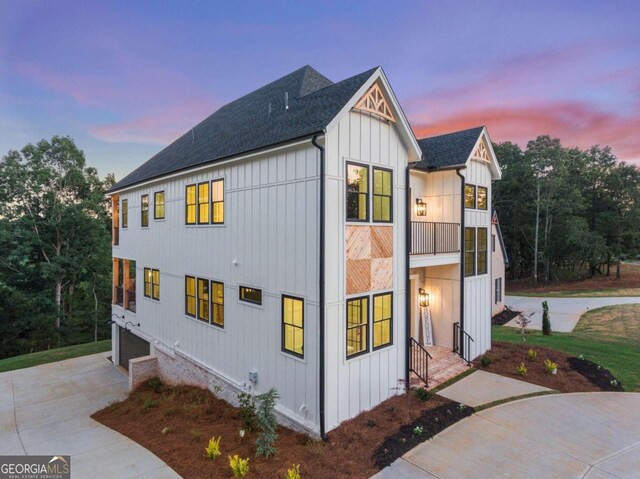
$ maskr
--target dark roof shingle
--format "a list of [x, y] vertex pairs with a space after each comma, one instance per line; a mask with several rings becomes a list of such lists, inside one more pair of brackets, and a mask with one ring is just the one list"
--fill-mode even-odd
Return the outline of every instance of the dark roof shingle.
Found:
[[[110, 192], [171, 173], [255, 150], [321, 132], [374, 72], [375, 68], [337, 83], [332, 82], [309, 66], [305, 66], [222, 107], [114, 185]], [[285, 92], [287, 92], [289, 108], [285, 110]]]
[[413, 167], [419, 169], [426, 170], [430, 170], [460, 166], [464, 166], [472, 151], [484, 127], [478, 127], [470, 129], [417, 140], [423, 155], [422, 160], [416, 163]]

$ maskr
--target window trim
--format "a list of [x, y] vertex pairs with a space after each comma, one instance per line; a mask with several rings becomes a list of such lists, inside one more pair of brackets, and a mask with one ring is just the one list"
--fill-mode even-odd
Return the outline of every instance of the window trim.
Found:
[[[393, 345], [394, 343], [393, 329], [394, 321], [393, 322], [394, 314], [394, 295], [393, 291], [388, 291], [386, 292], [377, 293], [372, 295], [371, 322], [371, 330], [372, 340], [371, 338], [372, 351], [376, 351]], [[375, 297], [386, 296], [390, 296], [391, 304], [391, 315], [389, 319], [390, 325], [390, 337], [389, 342], [382, 345], [376, 347], [374, 342], [375, 328]], [[387, 320], [385, 319], [377, 322], [385, 321]]]
[[[305, 343], [305, 299], [291, 295], [286, 294], [282, 294], [281, 301], [281, 351], [286, 354], [297, 358], [304, 359]], [[290, 323], [285, 323], [284, 310], [285, 299], [289, 299], [302, 302], [302, 326], [297, 326]], [[302, 355], [285, 347], [285, 326], [287, 325], [298, 329], [302, 329]]]
[[[157, 269], [153, 269], [152, 267], [151, 272], [151, 299], [158, 301], [160, 300], [160, 271]], [[158, 281], [156, 284], [154, 281], [154, 275], [157, 271], [158, 277]], [[156, 298], [155, 294], [155, 287], [157, 286], [158, 294]]]
[[[184, 290], [184, 295], [185, 303], [184, 307], [185, 315], [192, 318], [197, 318], [197, 284], [196, 277], [189, 275], [185, 275]], [[194, 283], [194, 296], [189, 296], [187, 293], [188, 289], [187, 288], [187, 283], [188, 279], [193, 279]], [[194, 314], [188, 313], [188, 298], [194, 297], [194, 306], [195, 310]]]
[[[196, 280], [196, 319], [202, 322], [210, 324], [211, 322], [211, 305], [210, 284], [210, 280], [206, 278], [197, 277]], [[207, 317], [203, 318], [201, 315], [201, 304], [203, 301], [200, 296], [200, 284], [206, 285], [207, 291], [207, 297], [206, 301], [207, 305]]]
[[[257, 306], [262, 307], [263, 305], [263, 290], [260, 288], [249, 286], [243, 285], [239, 285], [238, 288], [239, 293], [238, 296], [239, 301], [253, 306]], [[260, 292], [260, 302], [252, 301], [254, 300], [243, 299], [242, 296], [242, 290], [244, 289], [250, 289], [255, 290]]]
[[[382, 167], [372, 166], [371, 191], [371, 200], [373, 204], [376, 196], [385, 198], [389, 198], [390, 202], [390, 220], [376, 220], [374, 217], [374, 209], [372, 203], [371, 212], [371, 221], [374, 223], [382, 223], [386, 224], [395, 222], [394, 221], [393, 209], [394, 205], [394, 186], [393, 169]], [[391, 193], [389, 196], [381, 194], [376, 195], [375, 190], [375, 174], [376, 170], [387, 172], [389, 172], [391, 177]]]
[[[210, 206], [211, 210], [210, 215], [211, 224], [216, 225], [224, 225], [225, 211], [224, 212], [225, 206], [225, 190], [224, 185], [225, 181], [224, 177], [211, 180], [210, 191]], [[221, 181], [222, 185], [222, 201], [214, 201], [213, 196], [213, 184]], [[221, 203], [223, 212], [223, 221], [214, 221], [214, 205]]]
[[[153, 291], [152, 274], [152, 269], [147, 267], [144, 267], [143, 274], [143, 296], [150, 299], [152, 298]], [[149, 294], [147, 294], [147, 284], [149, 287]], [[149, 280], [146, 279], [149, 278]]]
[[[149, 226], [149, 195], [147, 194], [143, 194], [145, 195], [141, 195], [141, 227], [144, 228], [148, 228]], [[144, 214], [146, 212], [146, 218], [147, 220], [145, 225], [144, 218]], [[146, 210], [145, 209], [144, 200], [146, 197]]]
[[[345, 222], [364, 223], [370, 222], [371, 216], [370, 212], [371, 190], [370, 185], [371, 181], [370, 174], [370, 165], [350, 161], [346, 161], [345, 164]], [[363, 167], [367, 169], [367, 193], [356, 193], [358, 194], [366, 194], [366, 215], [365, 219], [352, 219], [347, 216], [348, 200], [349, 193], [348, 186], [348, 180], [349, 166]]]
[[[476, 240], [475, 253], [476, 261], [475, 274], [476, 276], [488, 274], [489, 270], [489, 257], [488, 234], [488, 227], [476, 227]], [[479, 238], [481, 229], [485, 234], [485, 248], [482, 252], [484, 252], [485, 256], [484, 261], [485, 265], [485, 269], [481, 272], [478, 267], [479, 261], [479, 255], [480, 251], [479, 246]]]
[[[464, 198], [465, 210], [468, 209], [477, 209], [477, 185], [469, 183], [465, 183], [465, 194]], [[474, 191], [473, 198], [473, 202], [474, 200], [473, 206], [469, 206], [469, 208], [466, 204], [466, 196], [467, 198], [466, 192], [466, 188], [468, 187], [473, 187]]]
[[121, 218], [121, 225], [122, 229], [127, 229], [128, 227], [128, 199], [122, 199], [119, 213]]
[[[465, 278], [468, 277], [477, 276], [477, 236], [476, 232], [477, 228], [473, 227], [465, 227], [465, 242], [464, 246], [465, 262]], [[473, 251], [467, 251], [466, 246], [466, 232], [470, 230], [473, 232], [474, 246]], [[467, 263], [466, 258], [467, 253], [473, 253], [473, 273], [467, 273], [466, 268]]]
[[[154, 220], [164, 220], [166, 215], [166, 202], [165, 191], [161, 190], [159, 191], [154, 192]], [[157, 215], [157, 196], [162, 193], [163, 199], [162, 203], [163, 211], [163, 216], [161, 216], [161, 217]]]
[[[190, 226], [197, 225], [198, 215], [198, 192], [196, 183], [194, 183], [185, 185], [185, 200], [184, 198], [185, 204], [185, 225]], [[195, 209], [195, 218], [194, 222], [189, 222], [188, 219], [189, 218], [188, 211], [190, 205], [188, 202], [188, 190], [190, 187], [194, 187], [194, 193], [195, 202], [193, 205]]]
[[[488, 187], [484, 186], [477, 185], [476, 188], [476, 208], [474, 209], [477, 209], [481, 211], [488, 211], [489, 196], [488, 195]], [[485, 207], [480, 207], [479, 204], [478, 197], [480, 189], [486, 190], [485, 191]]]
[[[225, 293], [225, 286], [223, 282], [215, 280], [210, 280], [209, 283], [210, 309], [210, 314], [211, 318], [210, 320], [210, 324], [220, 329], [224, 329], [225, 321], [224, 315]], [[222, 304], [214, 302], [213, 287], [214, 284], [218, 284], [222, 287], [223, 295], [223, 300]], [[222, 307], [222, 324], [218, 323], [214, 321], [214, 305], [218, 305]]]
[[[345, 355], [347, 360], [349, 360], [369, 353], [370, 351], [369, 345], [370, 341], [370, 310], [371, 308], [370, 303], [371, 299], [370, 295], [363, 295], [361, 296], [346, 298], [345, 305]], [[366, 321], [356, 326], [348, 327], [348, 310], [350, 301], [367, 299]], [[348, 352], [348, 333], [349, 329], [361, 328], [364, 324], [366, 328], [365, 341], [366, 339], [365, 348], [361, 351], [350, 355]]]
[[[196, 220], [197, 218], [196, 224], [201, 225], [210, 224], [210, 212], [207, 212], [206, 217], [206, 221], [201, 221], [200, 214], [201, 205], [207, 204], [207, 210], [210, 206], [210, 185], [209, 181], [206, 181], [197, 183], [196, 192], [196, 206], [197, 204], [196, 213]], [[200, 185], [207, 185], [207, 196], [206, 201], [202, 202], [200, 200]]]

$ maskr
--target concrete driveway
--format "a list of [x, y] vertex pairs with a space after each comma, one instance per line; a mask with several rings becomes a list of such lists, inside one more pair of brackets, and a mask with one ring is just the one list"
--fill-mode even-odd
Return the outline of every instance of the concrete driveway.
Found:
[[374, 479], [483, 479], [487, 478], [620, 479], [640, 478], [640, 393], [606, 393], [579, 393], [542, 396], [516, 401], [482, 411], [459, 422], [411, 451], [375, 476]]
[[91, 419], [89, 415], [114, 401], [123, 399], [127, 396], [128, 378], [106, 359], [107, 352], [14, 371], [0, 373], [0, 455], [71, 455], [71, 473], [73, 478], [180, 478], [177, 474], [156, 456], [135, 442]]
[[[640, 303], [640, 297], [604, 297], [582, 298], [554, 298], [514, 296], [506, 295], [505, 304], [513, 310], [528, 313], [534, 313], [528, 329], [542, 330], [542, 302], [546, 300], [549, 306], [552, 330], [559, 332], [572, 332], [582, 315], [590, 310], [612, 305]], [[512, 327], [519, 327], [514, 319], [505, 325]]]

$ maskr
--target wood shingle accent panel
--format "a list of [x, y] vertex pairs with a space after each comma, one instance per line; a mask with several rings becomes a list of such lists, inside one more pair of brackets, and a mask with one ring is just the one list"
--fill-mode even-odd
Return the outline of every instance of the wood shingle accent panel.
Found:
[[374, 291], [389, 289], [393, 289], [393, 258], [375, 258], [371, 260], [371, 290]]
[[371, 226], [371, 258], [391, 258], [393, 255], [393, 226]]
[[347, 259], [347, 270], [346, 293], [349, 295], [371, 291], [371, 267], [372, 259]]
[[346, 229], [346, 255], [347, 259], [367, 259], [371, 258], [371, 227], [367, 226], [361, 226], [349, 225]]

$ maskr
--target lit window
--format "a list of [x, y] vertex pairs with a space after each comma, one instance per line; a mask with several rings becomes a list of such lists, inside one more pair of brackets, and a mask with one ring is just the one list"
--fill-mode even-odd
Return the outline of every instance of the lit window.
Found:
[[487, 228], [477, 228], [477, 274], [486, 274], [488, 270], [487, 253], [487, 233], [488, 235]]
[[373, 171], [373, 221], [382, 222], [392, 222], [392, 171], [374, 168]]
[[164, 191], [154, 192], [154, 219], [165, 219], [165, 196]]
[[224, 284], [220, 282], [211, 281], [211, 292], [212, 314], [212, 324], [222, 327], [224, 327]]
[[124, 229], [128, 227], [128, 200], [123, 198], [122, 203], [121, 213], [122, 223], [122, 228]]
[[144, 296], [150, 298], [152, 297], [152, 272], [150, 268], [144, 268]]
[[185, 221], [187, 225], [196, 224], [197, 220], [196, 194], [196, 185], [187, 185], [185, 195], [185, 200], [186, 210], [185, 208], [186, 221]]
[[488, 208], [488, 190], [486, 187], [478, 186], [477, 193], [477, 208], [483, 210], [487, 210]]
[[198, 224], [205, 224], [209, 223], [209, 182], [203, 183], [198, 183]]
[[258, 305], [262, 305], [262, 290], [248, 287], [244, 286], [240, 286], [239, 291], [239, 299], [242, 301]]
[[205, 279], [198, 278], [197, 282], [198, 288], [197, 298], [198, 300], [198, 319], [209, 322], [209, 281]]
[[476, 208], [476, 186], [471, 184], [465, 184], [465, 208], [472, 209]]
[[141, 226], [143, 227], [147, 227], [149, 223], [149, 196], [147, 195], [142, 195], [141, 198]]
[[224, 224], [224, 180], [222, 179], [212, 181], [211, 186], [212, 215], [212, 224]]
[[346, 211], [347, 221], [368, 221], [368, 167], [352, 164], [347, 164]]
[[185, 276], [185, 314], [194, 317], [196, 316], [196, 288], [195, 277], [189, 276]]
[[347, 300], [347, 321], [346, 344], [346, 353], [348, 358], [359, 354], [364, 353], [368, 350], [368, 325], [369, 305], [368, 307], [369, 297], [361, 297]]
[[152, 273], [152, 298], [156, 300], [160, 300], [160, 274], [159, 270], [153, 268]]
[[386, 293], [373, 296], [373, 348], [374, 350], [392, 343], [392, 293]]
[[304, 357], [304, 303], [303, 299], [282, 295], [282, 347], [284, 351], [300, 357]]
[[465, 276], [471, 276], [475, 275], [475, 257], [476, 245], [475, 228], [465, 228]]

